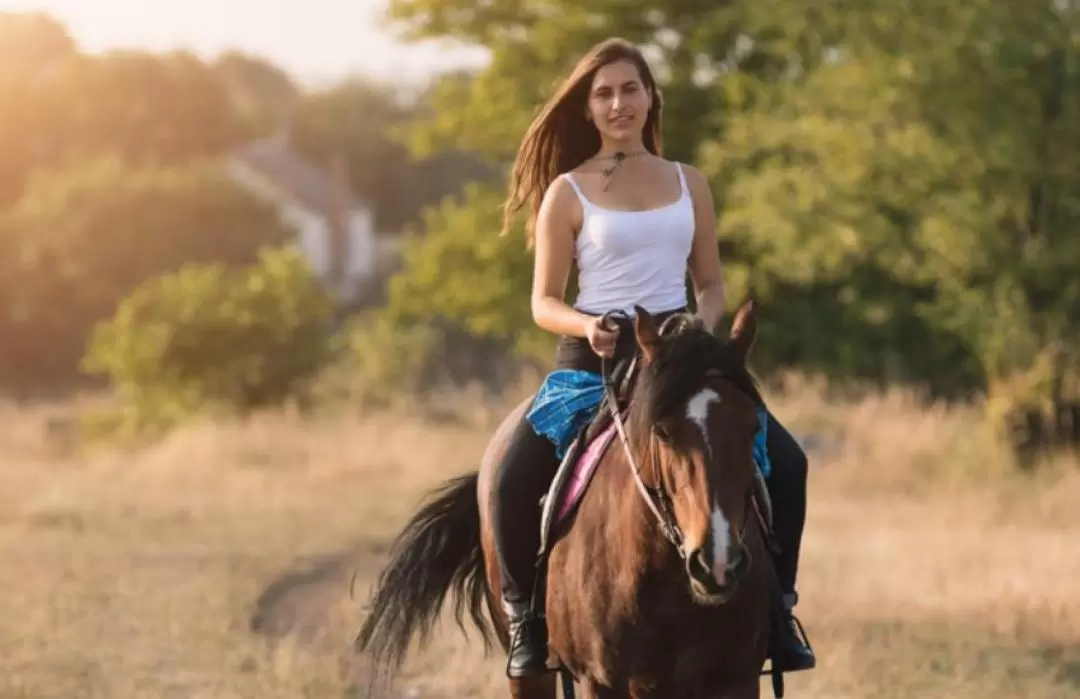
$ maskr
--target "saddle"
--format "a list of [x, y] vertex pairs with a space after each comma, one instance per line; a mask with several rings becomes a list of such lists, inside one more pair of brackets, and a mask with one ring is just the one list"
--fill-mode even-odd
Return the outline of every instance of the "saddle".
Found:
[[[612, 407], [610, 401], [611, 392], [605, 392], [592, 419], [584, 424], [567, 450], [547, 492], [541, 499], [541, 543], [538, 553], [542, 558], [549, 552], [554, 528], [568, 518], [582, 497], [600, 460], [610, 444], [615, 433]], [[616, 387], [617, 411], [624, 419], [629, 408], [629, 400], [637, 375], [637, 362], [635, 357], [619, 362], [614, 368], [609, 379]]]

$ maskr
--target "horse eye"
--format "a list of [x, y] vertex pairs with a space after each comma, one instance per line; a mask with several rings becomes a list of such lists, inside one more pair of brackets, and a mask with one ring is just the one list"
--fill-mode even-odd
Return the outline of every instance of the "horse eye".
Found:
[[653, 431], [659, 441], [667, 445], [671, 444], [672, 440], [668, 430], [665, 426], [659, 425], [655, 425]]

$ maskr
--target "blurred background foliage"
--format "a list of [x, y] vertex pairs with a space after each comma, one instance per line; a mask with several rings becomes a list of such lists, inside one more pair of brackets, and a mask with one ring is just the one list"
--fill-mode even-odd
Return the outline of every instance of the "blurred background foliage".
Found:
[[[448, 73], [419, 96], [358, 79], [306, 90], [268, 61], [232, 52], [207, 63], [183, 52], [83, 54], [61, 25], [40, 14], [0, 13], [0, 104], [0, 151], [0, 389], [22, 398], [94, 384], [103, 377], [147, 424], [209, 405], [248, 410], [305, 395], [318, 378], [345, 376], [379, 398], [477, 380], [497, 390], [522, 362], [544, 367], [554, 340], [532, 326], [528, 298], [532, 261], [521, 234], [498, 238], [506, 168], [533, 113], [583, 51], [602, 38], [620, 35], [644, 46], [657, 69], [665, 101], [664, 155], [701, 167], [711, 181], [718, 206], [717, 240], [734, 304], [752, 293], [762, 304], [763, 322], [753, 366], [765, 379], [788, 370], [823, 375], [836, 384], [921, 387], [928, 399], [983, 402], [987, 416], [1023, 455], [1077, 443], [1080, 435], [1080, 15], [1075, 2], [1036, 0], [1024, 3], [893, 0], [887, 5], [831, 0], [810, 7], [790, 0], [673, 0], [662, 8], [636, 0], [518, 2], [514, 0], [390, 0], [390, 17], [409, 38], [453, 38], [490, 49], [491, 62], [477, 73]], [[362, 308], [343, 308], [290, 248], [297, 234], [275, 209], [228, 178], [226, 156], [254, 138], [282, 138], [315, 164], [341, 158], [352, 190], [371, 204], [377, 230], [402, 251]]]

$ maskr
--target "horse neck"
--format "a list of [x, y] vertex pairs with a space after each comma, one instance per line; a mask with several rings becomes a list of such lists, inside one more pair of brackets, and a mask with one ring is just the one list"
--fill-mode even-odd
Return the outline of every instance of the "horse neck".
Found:
[[[629, 595], [635, 594], [644, 573], [664, 565], [672, 554], [671, 545], [661, 534], [654, 516], [637, 488], [624, 447], [617, 436], [597, 470], [592, 488], [599, 497], [594, 502], [594, 506], [580, 513], [578, 526], [584, 525], [600, 534], [590, 552], [596, 565], [602, 565], [609, 580], [618, 580], [620, 591]], [[648, 454], [635, 452], [634, 459], [646, 474], [649, 470]]]

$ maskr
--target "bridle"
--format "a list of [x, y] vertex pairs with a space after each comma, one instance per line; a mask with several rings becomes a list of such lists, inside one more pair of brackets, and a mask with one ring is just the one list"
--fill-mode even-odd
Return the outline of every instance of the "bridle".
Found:
[[[685, 560], [688, 554], [685, 548], [685, 536], [675, 519], [671, 497], [663, 487], [646, 485], [641, 476], [641, 469], [633, 452], [619, 406], [615, 377], [607, 369], [607, 359], [601, 356], [601, 372], [609, 411], [621, 441], [634, 482], [642, 498], [656, 520], [663, 535], [676, 549], [680, 557]], [[670, 316], [661, 323], [658, 332], [661, 337], [692, 327], [701, 327], [701, 321], [687, 312]], [[756, 488], [753, 482], [746, 495], [749, 508], [753, 509], [765, 535], [769, 530], [765, 518], [757, 504], [754, 494]], [[629, 317], [625, 312], [618, 310], [605, 313], [601, 318], [601, 327], [608, 330], [615, 330], [612, 324], [615, 316]], [[635, 352], [626, 371], [624, 385], [629, 386], [639, 358]], [[744, 541], [750, 517], [745, 514], [739, 532], [739, 539]]]

